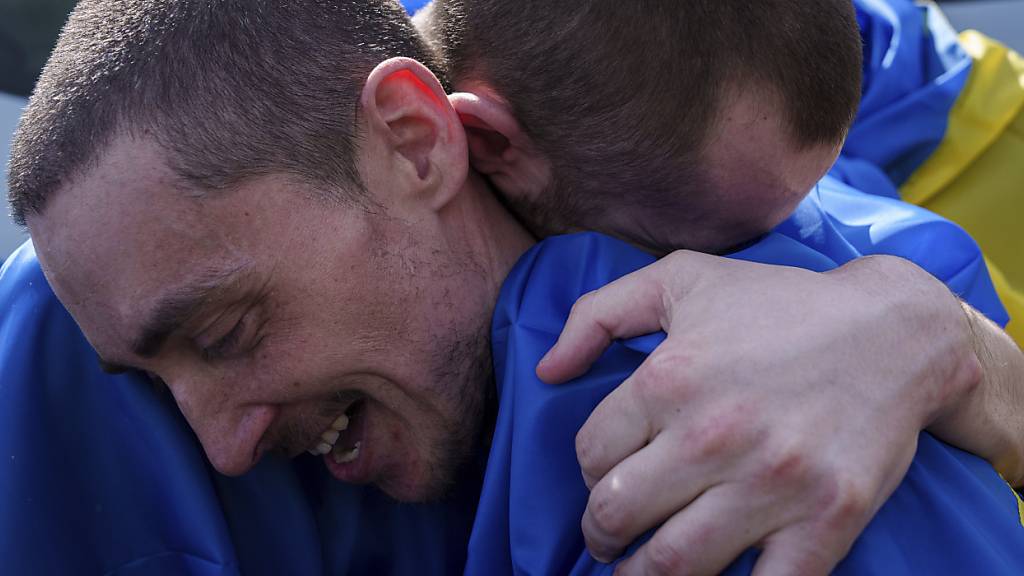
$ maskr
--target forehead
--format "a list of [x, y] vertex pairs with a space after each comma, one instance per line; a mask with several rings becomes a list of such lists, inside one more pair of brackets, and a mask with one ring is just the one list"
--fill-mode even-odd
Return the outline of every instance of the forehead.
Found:
[[195, 198], [190, 198], [166, 164], [163, 151], [155, 144], [123, 138], [116, 140], [95, 164], [53, 195], [43, 215], [29, 218], [29, 225], [40, 260], [55, 286], [71, 303], [106, 299], [105, 287], [125, 288], [135, 296], [147, 293], [155, 286], [168, 281], [172, 272], [184, 272], [178, 266], [195, 256], [207, 256], [213, 246], [209, 239], [211, 228], [201, 216]]
[[311, 202], [296, 201], [303, 195], [281, 191], [290, 185], [282, 179], [268, 178], [248, 186], [244, 191], [220, 193], [204, 198], [188, 191], [166, 164], [163, 151], [156, 144], [125, 138], [116, 140], [93, 167], [55, 194], [44, 213], [28, 220], [41, 264], [56, 292], [97, 348], [123, 343], [143, 315], [168, 292], [218, 270], [231, 269], [247, 262], [266, 266], [297, 234], [316, 229], [324, 211], [310, 209]]

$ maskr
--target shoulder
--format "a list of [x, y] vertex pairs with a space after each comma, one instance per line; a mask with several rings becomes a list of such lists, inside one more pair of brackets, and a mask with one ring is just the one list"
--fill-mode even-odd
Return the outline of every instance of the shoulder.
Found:
[[944, 283], [955, 293], [998, 324], [1004, 325], [1008, 318], [992, 284], [982, 252], [971, 236], [957, 224], [937, 214], [902, 201], [863, 192], [827, 176], [800, 206], [791, 218], [779, 227], [778, 232], [829, 257], [839, 265], [861, 256], [882, 255], [896, 256], [909, 260]]
[[629, 244], [598, 233], [588, 232], [548, 238], [537, 244], [521, 257], [504, 282], [494, 314], [494, 329], [498, 330], [511, 324], [525, 324], [531, 328], [558, 335], [573, 305], [579, 297], [654, 262], [655, 257]]
[[34, 247], [31, 242], [27, 242], [20, 247], [5, 261], [0, 269], [0, 302], [3, 312], [0, 316], [0, 324], [8, 324], [14, 317], [12, 313], [19, 307], [30, 303], [38, 305], [58, 305], [55, 297], [50, 289], [36, 258]]

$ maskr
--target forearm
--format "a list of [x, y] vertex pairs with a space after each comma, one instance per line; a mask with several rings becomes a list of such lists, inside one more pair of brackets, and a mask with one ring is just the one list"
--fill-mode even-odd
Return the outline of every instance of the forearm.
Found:
[[991, 462], [998, 472], [1015, 487], [1024, 486], [1024, 354], [1012, 339], [996, 325], [968, 305], [962, 304], [979, 370], [976, 386], [969, 387], [965, 395], [939, 414], [928, 429], [943, 440], [980, 456]]
[[1003, 330], [953, 295], [943, 283], [910, 262], [897, 257], [877, 256], [854, 261], [829, 274], [871, 296], [870, 310], [861, 310], [861, 316], [881, 319], [874, 336], [899, 351], [899, 355], [887, 355], [880, 362], [895, 362], [890, 368], [894, 377], [912, 384], [893, 400], [905, 406], [904, 417], [944, 441], [988, 460], [1006, 480], [1015, 486], [1024, 485], [1024, 354]]

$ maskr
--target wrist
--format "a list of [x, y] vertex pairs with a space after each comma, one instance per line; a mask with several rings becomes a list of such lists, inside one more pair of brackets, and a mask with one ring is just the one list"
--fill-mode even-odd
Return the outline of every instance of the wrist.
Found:
[[960, 414], [970, 413], [971, 407], [983, 401], [979, 396], [985, 393], [983, 361], [984, 344], [978, 335], [977, 320], [969, 306], [943, 286], [943, 295], [935, 297], [936, 313], [935, 326], [943, 328], [944, 332], [935, 331], [936, 349], [947, 357], [949, 365], [946, 371], [938, 370], [933, 374], [934, 382], [927, 383], [927, 387], [938, 391], [932, 410], [925, 421], [925, 427], [934, 426], [941, 428], [944, 420], [956, 421]]
[[891, 360], [899, 365], [906, 383], [900, 396], [894, 399], [913, 409], [912, 420], [922, 429], [955, 412], [979, 389], [983, 376], [977, 350], [978, 342], [974, 335], [973, 319], [959, 299], [940, 281], [916, 265], [904, 259], [891, 256], [870, 256], [853, 261], [837, 270], [844, 282], [855, 283], [879, 318], [878, 329], [885, 330], [897, 353]]

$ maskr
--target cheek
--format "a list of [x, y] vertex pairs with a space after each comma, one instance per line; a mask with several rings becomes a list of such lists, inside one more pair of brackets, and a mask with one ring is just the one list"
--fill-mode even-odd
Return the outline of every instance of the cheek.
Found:
[[806, 191], [802, 192], [793, 192], [781, 198], [776, 204], [776, 210], [772, 213], [772, 217], [765, 223], [768, 230], [776, 227], [792, 215], [795, 210], [807, 195]]

